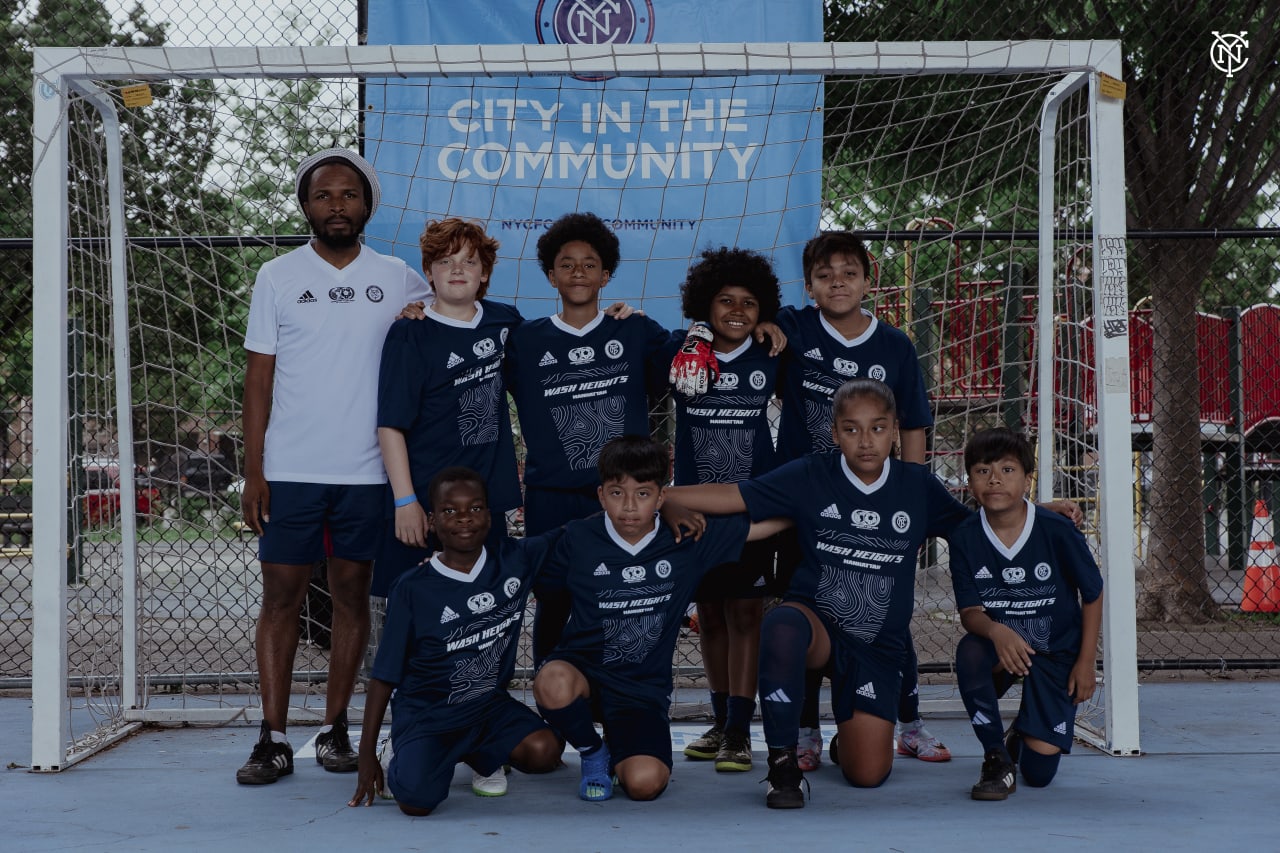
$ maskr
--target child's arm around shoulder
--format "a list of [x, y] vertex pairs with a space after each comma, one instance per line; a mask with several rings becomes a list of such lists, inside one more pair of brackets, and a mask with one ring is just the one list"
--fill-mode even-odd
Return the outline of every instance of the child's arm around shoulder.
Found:
[[773, 518], [756, 522], [752, 522], [748, 530], [747, 541], [756, 541], [768, 538], [794, 526], [793, 520], [789, 518]]
[[687, 509], [697, 512], [718, 515], [727, 515], [744, 512], [747, 508], [737, 484], [729, 483], [712, 483], [696, 485], [672, 486], [665, 490], [665, 501], [674, 502]]

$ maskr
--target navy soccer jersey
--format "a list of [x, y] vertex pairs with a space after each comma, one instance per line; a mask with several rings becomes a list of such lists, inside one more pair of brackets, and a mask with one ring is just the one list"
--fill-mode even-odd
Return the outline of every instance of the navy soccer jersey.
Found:
[[522, 322], [515, 308], [486, 300], [479, 303], [475, 317], [470, 322], [451, 320], [428, 310], [426, 320], [399, 320], [390, 328], [383, 348], [378, 395], [378, 426], [404, 431], [413, 485], [425, 508], [428, 483], [436, 473], [448, 466], [461, 465], [477, 471], [487, 482], [490, 509], [500, 512], [520, 506], [521, 501], [511, 425], [502, 372], [502, 357], [511, 331]]
[[888, 459], [879, 480], [871, 486], [862, 483], [849, 469], [839, 450], [794, 460], [761, 477], [738, 484], [752, 520], [783, 517], [794, 520], [804, 557], [784, 597], [812, 606], [827, 625], [833, 640], [844, 637], [900, 655], [909, 647], [909, 624], [914, 605], [916, 553], [926, 537], [946, 535], [973, 513], [956, 500], [925, 466]]
[[768, 417], [769, 404], [774, 395], [780, 359], [769, 356], [769, 347], [749, 340], [731, 354], [717, 354], [720, 376], [707, 393], [692, 397], [676, 394], [675, 484], [682, 485], [721, 482], [737, 482], [766, 472], [775, 468], [775, 453]]
[[1006, 547], [988, 525], [985, 515], [980, 514], [959, 525], [951, 537], [951, 575], [958, 610], [980, 605], [990, 618], [1011, 628], [1037, 652], [1077, 654], [1081, 641], [1081, 602], [1091, 603], [1102, 593], [1103, 579], [1083, 536], [1068, 519], [1029, 503], [1025, 526], [1013, 547]]
[[597, 464], [600, 448], [610, 439], [626, 434], [649, 434], [647, 377], [656, 376], [668, 332], [650, 318], [634, 315], [622, 321], [601, 314], [584, 329], [575, 329], [554, 316], [526, 322], [514, 332], [507, 346], [506, 377], [515, 401], [527, 452], [524, 483], [535, 487], [570, 490], [598, 485]]
[[714, 566], [738, 559], [750, 525], [744, 515], [710, 519], [704, 534], [697, 542], [687, 536], [678, 544], [669, 529], [659, 521], [654, 532], [636, 545], [627, 544], [616, 532], [605, 515], [568, 523], [542, 574], [541, 582], [554, 589], [568, 589], [572, 602], [571, 618], [550, 659], [563, 659], [582, 668], [589, 678], [620, 694], [649, 699], [669, 697], [672, 687], [672, 657], [685, 611], [703, 575]]
[[445, 732], [469, 726], [487, 714], [513, 672], [524, 609], [532, 581], [561, 531], [519, 540], [505, 539], [498, 550], [487, 550], [469, 575], [446, 568], [437, 556], [400, 576], [389, 594], [383, 632], [371, 672], [372, 676], [397, 687], [393, 699], [393, 719], [427, 732]]
[[816, 307], [797, 308], [788, 306], [780, 309], [776, 322], [788, 338], [782, 395], [782, 412], [777, 451], [783, 460], [797, 459], [808, 453], [830, 450], [836, 446], [832, 434], [832, 398], [842, 383], [855, 378], [877, 379], [888, 385], [895, 394], [900, 428], [905, 429], [927, 428], [934, 424], [915, 347], [905, 334], [864, 311], [870, 319], [870, 325], [864, 333], [852, 341], [845, 340], [824, 320]]

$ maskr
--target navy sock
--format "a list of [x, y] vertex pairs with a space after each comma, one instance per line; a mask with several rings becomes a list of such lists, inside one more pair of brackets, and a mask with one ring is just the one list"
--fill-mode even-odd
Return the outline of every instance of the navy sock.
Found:
[[579, 697], [566, 706], [558, 709], [548, 709], [538, 704], [538, 711], [545, 721], [570, 744], [583, 754], [590, 754], [600, 747], [603, 743], [594, 726], [589, 702], [585, 698]]
[[997, 749], [1009, 759], [1003, 743], [1004, 731], [999, 710], [997, 688], [992, 676], [992, 670], [999, 662], [992, 642], [967, 633], [959, 642], [956, 653], [956, 670], [957, 682], [963, 703], [975, 733], [983, 746], [984, 752]]
[[800, 726], [808, 728], [818, 728], [820, 724], [820, 692], [824, 675], [822, 670], [809, 670], [805, 672], [804, 702], [800, 717]]
[[1044, 755], [1031, 749], [1024, 742], [1022, 746], [1019, 765], [1025, 783], [1032, 787], [1045, 787], [1050, 783], [1056, 774], [1061, 757], [1061, 752], [1051, 755]]
[[532, 632], [532, 649], [535, 669], [541, 665], [560, 640], [571, 612], [571, 601], [568, 592], [539, 590], [536, 599]]
[[722, 729], [725, 728], [728, 715], [728, 707], [729, 695], [727, 692], [711, 691], [710, 695], [714, 719], [714, 725]]
[[794, 607], [780, 606], [769, 612], [762, 623], [760, 663], [760, 692], [765, 741], [770, 748], [791, 748], [795, 746], [800, 720], [801, 703], [805, 692], [805, 660], [812, 637], [812, 629], [804, 613]]
[[727, 712], [724, 725], [726, 731], [745, 733], [749, 731], [750, 723], [755, 711], [756, 704], [753, 698], [736, 696], [727, 696]]
[[908, 655], [902, 671], [902, 680], [898, 711], [898, 720], [902, 723], [911, 723], [920, 718], [918, 684], [918, 660], [912, 637], [908, 635], [907, 649]]

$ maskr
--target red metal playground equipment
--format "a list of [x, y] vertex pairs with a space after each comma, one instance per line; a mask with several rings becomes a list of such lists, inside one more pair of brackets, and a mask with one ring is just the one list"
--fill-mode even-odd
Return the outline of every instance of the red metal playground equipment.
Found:
[[[957, 453], [968, 430], [998, 422], [1019, 429], [1035, 429], [1038, 391], [1034, 370], [1038, 305], [1033, 274], [1014, 262], [999, 267], [999, 278], [965, 279], [960, 243], [939, 233], [955, 229], [943, 219], [910, 222], [906, 230], [921, 229], [921, 241], [945, 239], [949, 244], [943, 274], [920, 275], [920, 249], [908, 242], [901, 257], [902, 285], [881, 287], [879, 260], [874, 264], [872, 296], [878, 317], [908, 332], [915, 342], [932, 399], [940, 416], [933, 447], [938, 456]], [[1230, 568], [1245, 570], [1251, 507], [1261, 484], [1263, 498], [1274, 504], [1280, 481], [1280, 337], [1280, 304], [1261, 304], [1217, 314], [1199, 313], [1197, 321], [1201, 436], [1206, 485], [1206, 524], [1211, 554], [1217, 554], [1218, 503], [1226, 508]], [[1083, 251], [1076, 251], [1066, 264], [1065, 275], [1074, 285], [1062, 289], [1065, 304], [1055, 305], [1055, 428], [1078, 441], [1063, 464], [1076, 465], [1087, 451], [1096, 420], [1093, 344], [1089, 270], [1079, 263]], [[1154, 407], [1159, 396], [1153, 380], [1154, 349], [1150, 310], [1141, 303], [1129, 311], [1131, 426], [1135, 454], [1150, 449]], [[954, 422], [949, 435], [943, 421]]]

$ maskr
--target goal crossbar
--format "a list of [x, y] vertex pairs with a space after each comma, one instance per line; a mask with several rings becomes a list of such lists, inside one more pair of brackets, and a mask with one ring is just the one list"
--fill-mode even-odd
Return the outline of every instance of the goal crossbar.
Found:
[[136, 79], [141, 80], [207, 77], [244, 78], [271, 74], [290, 77], [445, 77], [615, 74], [640, 77], [735, 76], [753, 74], [817, 75], [824, 74], [1007, 74], [1035, 71], [1098, 71], [1120, 76], [1120, 43], [1112, 40], [1028, 40], [956, 42], [690, 43], [627, 44], [603, 46], [579, 45], [392, 45], [224, 48], [200, 47], [105, 48], [95, 49], [36, 47], [33, 54], [36, 81], [54, 78]]

